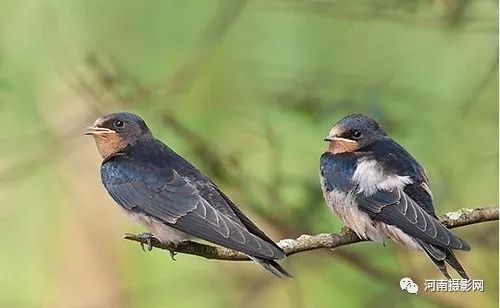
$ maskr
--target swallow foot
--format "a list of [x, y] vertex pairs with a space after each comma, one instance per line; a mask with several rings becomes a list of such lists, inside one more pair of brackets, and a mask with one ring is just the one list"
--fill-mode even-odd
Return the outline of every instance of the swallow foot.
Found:
[[144, 232], [144, 233], [139, 234], [136, 236], [142, 240], [140, 243], [142, 250], [146, 252], [145, 245], [146, 243], [147, 245], [147, 251], [152, 251], [153, 249], [152, 240], [153, 242], [154, 236], [153, 234], [148, 232]]
[[165, 244], [165, 250], [166, 248], [169, 252], [170, 256], [173, 261], [176, 261], [176, 256], [177, 254], [176, 250], [178, 243], [173, 242], [169, 242]]
[[177, 254], [174, 250], [171, 250], [169, 249], [170, 256], [173, 261], [176, 261], [176, 258], [175, 258]]

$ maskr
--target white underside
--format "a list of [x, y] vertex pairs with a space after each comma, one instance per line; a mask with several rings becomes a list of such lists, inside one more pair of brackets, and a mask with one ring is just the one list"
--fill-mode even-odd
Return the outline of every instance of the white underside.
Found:
[[352, 195], [348, 193], [339, 192], [334, 190], [330, 192], [325, 193], [325, 199], [328, 205], [335, 214], [343, 220], [344, 224], [355, 232], [360, 238], [367, 239], [378, 242], [383, 242], [389, 238], [401, 244], [406, 247], [413, 249], [421, 249], [420, 245], [416, 242], [414, 238], [406, 234], [401, 230], [394, 226], [388, 225], [382, 222], [373, 220], [364, 212], [360, 210]]
[[185, 240], [191, 239], [193, 237], [181, 231], [171, 227], [160, 221], [154, 218], [147, 216], [143, 214], [125, 210], [125, 213], [130, 217], [136, 222], [143, 226], [159, 240], [164, 244], [168, 244], [175, 245]]
[[[337, 190], [329, 191], [326, 190], [325, 179], [320, 176], [322, 188], [326, 202], [330, 208], [337, 216], [343, 220], [344, 224], [355, 232], [360, 238], [367, 239], [378, 242], [383, 242], [389, 238], [411, 249], [421, 249], [421, 246], [416, 242], [414, 238], [406, 234], [398, 228], [379, 221], [374, 221], [364, 212], [360, 210], [353, 195], [354, 192], [345, 192]], [[395, 188], [403, 189], [405, 185], [412, 183], [411, 179], [407, 176], [390, 175], [386, 175], [374, 160], [361, 159], [358, 163], [353, 176], [353, 181], [357, 183], [358, 190], [355, 193], [362, 193], [369, 196], [379, 190], [385, 190]]]

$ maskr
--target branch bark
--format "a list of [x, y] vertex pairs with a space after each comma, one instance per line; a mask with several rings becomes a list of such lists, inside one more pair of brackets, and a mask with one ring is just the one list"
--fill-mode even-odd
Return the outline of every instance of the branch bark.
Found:
[[[283, 239], [277, 243], [285, 252], [287, 256], [307, 251], [318, 249], [333, 249], [338, 247], [365, 241], [361, 239], [350, 229], [344, 227], [339, 234], [332, 233], [330, 234], [325, 233], [314, 235], [302, 235], [296, 239]], [[156, 239], [153, 239], [152, 246], [158, 248], [168, 250], [175, 250], [175, 252], [199, 256], [209, 259], [232, 261], [246, 261], [250, 260], [245, 254], [233, 250], [218, 246], [214, 246], [191, 241], [186, 241], [181, 243], [174, 248], [163, 244]], [[443, 215], [439, 220], [448, 228], [455, 228], [499, 219], [499, 211], [497, 206], [472, 209], [463, 209]], [[134, 234], [125, 234], [124, 239], [146, 244], [146, 240]]]

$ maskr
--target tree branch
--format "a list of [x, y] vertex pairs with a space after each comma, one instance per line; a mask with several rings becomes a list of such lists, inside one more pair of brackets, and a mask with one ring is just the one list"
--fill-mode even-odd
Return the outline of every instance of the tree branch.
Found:
[[[296, 239], [283, 239], [277, 243], [285, 252], [287, 256], [307, 251], [324, 248], [329, 249], [356, 243], [364, 241], [348, 228], [344, 227], [339, 234], [331, 233], [333, 234], [302, 235]], [[158, 239], [153, 239], [152, 246], [157, 248], [169, 250], [174, 250], [179, 253], [195, 255], [210, 259], [233, 261], [246, 261], [250, 260], [245, 254], [229, 249], [222, 247], [203, 244], [197, 242], [189, 241], [182, 242], [176, 247], [170, 247], [161, 243]], [[463, 209], [445, 214], [440, 220], [447, 228], [453, 228], [475, 224], [499, 219], [499, 213], [497, 205], [489, 207], [472, 209]], [[146, 244], [146, 240], [132, 234], [125, 234], [124, 239]]]

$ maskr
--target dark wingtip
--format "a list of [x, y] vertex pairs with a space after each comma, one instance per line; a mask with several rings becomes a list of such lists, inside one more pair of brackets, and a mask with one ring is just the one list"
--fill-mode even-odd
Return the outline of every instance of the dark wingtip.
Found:
[[279, 278], [293, 278], [293, 275], [288, 272], [279, 264], [276, 261], [272, 260], [266, 260], [267, 262], [265, 263], [269, 266], [263, 266], [267, 269], [272, 273]]
[[292, 275], [288, 272], [279, 264], [274, 260], [268, 259], [264, 259], [250, 256], [250, 258], [257, 262], [265, 269], [270, 272], [274, 275], [279, 278], [293, 278], [293, 275]]
[[465, 241], [460, 238], [455, 236], [456, 242], [458, 242], [458, 245], [450, 245], [450, 247], [449, 248], [466, 251], [470, 251], [471, 250], [471, 246]]
[[463, 247], [462, 250], [467, 251], [471, 251], [471, 246], [466, 242], [462, 240], [462, 242], [461, 240], [463, 246], [461, 247]]

